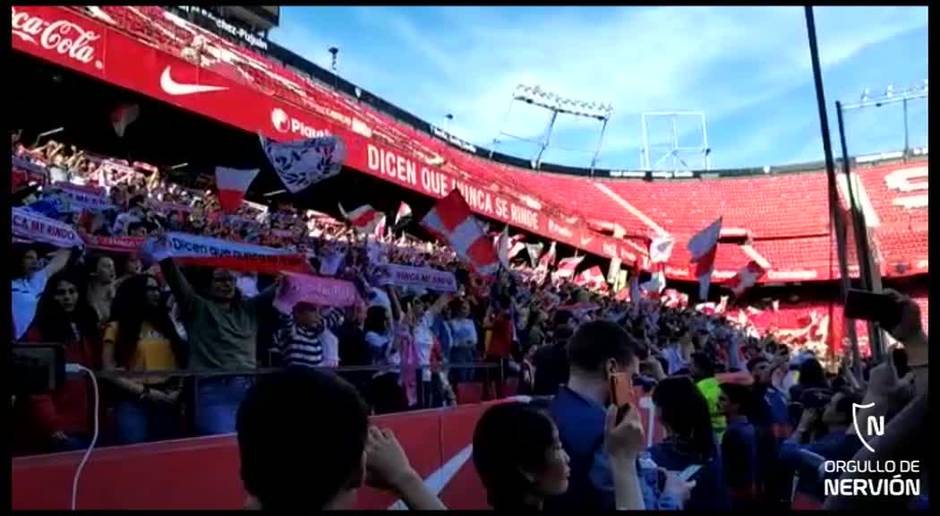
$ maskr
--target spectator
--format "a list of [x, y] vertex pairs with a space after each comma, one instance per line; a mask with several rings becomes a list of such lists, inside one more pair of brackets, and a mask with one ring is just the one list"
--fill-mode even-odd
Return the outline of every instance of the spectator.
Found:
[[[581, 510], [612, 510], [616, 505], [613, 475], [610, 462], [603, 449], [604, 434], [609, 401], [609, 379], [612, 374], [619, 373], [632, 377], [637, 367], [636, 352], [639, 344], [618, 325], [605, 321], [596, 321], [583, 324], [573, 336], [568, 346], [570, 365], [570, 375], [567, 385], [561, 387], [551, 403], [549, 411], [558, 428], [560, 440], [570, 457], [571, 472], [569, 489], [564, 494], [546, 499], [546, 510], [554, 511]], [[645, 508], [676, 509], [680, 504], [669, 496], [661, 497], [654, 480], [651, 486], [644, 475], [641, 485]]]
[[111, 306], [116, 294], [116, 274], [115, 265], [113, 259], [107, 256], [101, 255], [93, 260], [94, 268], [89, 277], [87, 292], [87, 299], [89, 304], [95, 311], [100, 321], [106, 321], [110, 319]]
[[[452, 364], [466, 364], [474, 362], [477, 357], [477, 349], [479, 341], [476, 327], [474, 321], [470, 319], [470, 307], [468, 301], [454, 299], [454, 317], [448, 322], [453, 339], [449, 359]], [[452, 372], [453, 377], [452, 382], [455, 386], [458, 382], [464, 382], [472, 379], [472, 370], [458, 368]]]
[[791, 400], [797, 401], [801, 400], [805, 392], [812, 389], [818, 389], [828, 391], [830, 387], [821, 364], [816, 358], [804, 358], [799, 365], [799, 375], [797, 384], [790, 388], [789, 396]]
[[294, 305], [292, 314], [280, 314], [281, 328], [275, 333], [275, 348], [282, 357], [281, 363], [285, 366], [316, 367], [337, 367], [339, 363], [339, 345], [337, 337], [330, 331], [336, 326], [328, 325], [321, 315], [317, 306], [306, 302], [301, 302]]
[[411, 301], [407, 310], [406, 323], [411, 328], [416, 348], [420, 378], [422, 383], [419, 392], [427, 399], [421, 400], [420, 406], [425, 407], [440, 403], [442, 398], [440, 390], [440, 385], [436, 384], [437, 389], [432, 388], [431, 354], [435, 343], [435, 339], [432, 329], [434, 324], [440, 313], [450, 300], [449, 296], [441, 295], [429, 306], [432, 297], [418, 298]]
[[68, 249], [61, 249], [57, 251], [47, 265], [43, 266], [39, 259], [37, 250], [33, 247], [17, 247], [15, 251], [14, 267], [18, 268], [15, 273], [11, 285], [11, 300], [13, 320], [13, 336], [16, 341], [22, 339], [33, 320], [42, 294], [46, 287], [48, 279], [64, 269], [69, 262], [72, 252]]
[[[702, 467], [692, 478], [697, 482], [685, 507], [691, 510], [727, 510], [731, 506], [724, 485], [724, 475], [721, 458], [716, 444], [707, 402], [701, 391], [687, 376], [668, 377], [658, 383], [653, 393], [653, 401], [656, 407], [657, 416], [666, 430], [666, 439], [650, 448], [650, 457], [655, 464], [671, 471], [682, 471], [694, 465]], [[693, 368], [696, 361], [693, 354]]]
[[710, 356], [703, 352], [696, 352], [691, 354], [691, 368], [690, 372], [692, 377], [695, 381], [698, 388], [701, 391], [707, 402], [713, 430], [717, 440], [720, 440], [726, 426], [725, 418], [720, 412], [718, 408], [718, 398], [720, 394], [719, 382], [715, 376], [715, 365]]
[[[244, 300], [236, 288], [233, 272], [223, 269], [214, 269], [208, 298], [197, 294], [177, 266], [172, 258], [163, 258], [159, 263], [164, 277], [175, 297], [189, 341], [189, 364], [191, 369], [212, 370], [243, 370], [257, 368], [256, 345], [259, 309], [270, 306], [276, 292], [277, 282], [252, 299]], [[238, 404], [253, 381], [249, 378], [234, 376], [199, 378], [196, 394], [195, 421], [196, 432], [203, 435], [234, 432], [235, 414]], [[167, 244], [161, 240], [148, 252], [155, 253], [155, 258], [166, 252], [160, 246]]]
[[[352, 508], [357, 489], [365, 483], [377, 487], [390, 487], [412, 510], [442, 510], [444, 506], [427, 488], [411, 466], [391, 431], [369, 427], [366, 409], [357, 392], [348, 383], [329, 373], [306, 368], [289, 368], [261, 380], [248, 392], [238, 411], [237, 428], [241, 464], [240, 475], [250, 498], [249, 507], [270, 510], [297, 509], [314, 511]], [[323, 416], [329, 414], [329, 424], [324, 424]]]
[[[98, 336], [98, 320], [94, 311], [83, 297], [83, 284], [72, 271], [66, 270], [53, 275], [49, 280], [39, 302], [35, 318], [26, 336], [26, 342], [63, 344], [66, 363], [76, 363], [93, 370], [100, 370], [101, 356]], [[49, 394], [31, 396], [23, 401], [20, 421], [25, 424], [20, 428], [26, 431], [22, 441], [25, 448], [32, 449], [64, 451], [84, 447], [90, 435], [88, 394], [91, 388], [86, 377], [68, 380], [62, 389]]]
[[721, 455], [725, 467], [727, 487], [729, 491], [734, 509], [751, 509], [757, 496], [757, 437], [755, 427], [749, 422], [748, 415], [752, 409], [753, 393], [749, 387], [736, 384], [722, 384], [719, 400], [719, 409], [726, 419], [728, 425], [721, 442]]
[[559, 439], [557, 427], [548, 416], [529, 404], [518, 402], [498, 404], [486, 410], [478, 422], [473, 437], [473, 462], [487, 492], [487, 500], [491, 507], [498, 511], [514, 511], [541, 510], [545, 497], [563, 494], [568, 489], [569, 459]]
[[[103, 365], [105, 370], [141, 372], [166, 371], [185, 368], [186, 353], [185, 344], [177, 333], [169, 314], [169, 310], [163, 301], [157, 279], [150, 275], [137, 275], [124, 281], [116, 294], [110, 323], [105, 327], [103, 339]], [[166, 439], [177, 433], [179, 420], [179, 396], [182, 388], [180, 379], [161, 376], [150, 376], [141, 378], [114, 378], [113, 382], [121, 391], [115, 408], [117, 441], [124, 444]]]
[[397, 330], [389, 321], [388, 312], [383, 306], [377, 305], [368, 309], [364, 325], [365, 341], [369, 347], [372, 358], [372, 365], [383, 369], [373, 374], [369, 390], [370, 394], [369, 401], [375, 413], [379, 414], [404, 410], [407, 408], [407, 400], [399, 382], [399, 376], [401, 364], [401, 355], [394, 338]]

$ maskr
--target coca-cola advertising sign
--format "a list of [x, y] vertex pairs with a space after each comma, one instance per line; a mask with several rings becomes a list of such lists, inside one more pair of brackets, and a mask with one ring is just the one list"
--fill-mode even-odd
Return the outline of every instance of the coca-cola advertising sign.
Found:
[[45, 7], [36, 7], [12, 6], [11, 31], [15, 46], [55, 61], [66, 61], [77, 62], [94, 69], [95, 74], [101, 74], [104, 66], [103, 59], [103, 33], [89, 27], [88, 23], [64, 10]]

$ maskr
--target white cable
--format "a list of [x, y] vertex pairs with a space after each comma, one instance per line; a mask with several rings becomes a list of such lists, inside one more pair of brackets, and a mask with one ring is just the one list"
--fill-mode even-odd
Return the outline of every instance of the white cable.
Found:
[[96, 377], [93, 371], [79, 364], [70, 363], [66, 365], [66, 372], [71, 373], [86, 372], [90, 377], [92, 382], [94, 397], [93, 436], [88, 448], [85, 452], [77, 468], [73, 479], [71, 499], [71, 511], [77, 510], [77, 504], [78, 484], [84, 467], [97, 441], [99, 433], [99, 405], [100, 397]]

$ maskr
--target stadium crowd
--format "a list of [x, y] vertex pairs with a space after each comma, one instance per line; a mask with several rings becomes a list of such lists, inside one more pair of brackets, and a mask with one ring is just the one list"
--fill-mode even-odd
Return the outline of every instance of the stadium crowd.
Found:
[[[346, 223], [283, 203], [271, 209], [245, 202], [236, 214], [223, 213], [217, 195], [172, 184], [152, 165], [98, 157], [54, 141], [28, 149], [13, 134], [13, 206], [76, 227], [86, 244], [49, 252], [50, 246], [25, 240], [16, 243], [12, 321], [13, 341], [64, 344], [66, 360], [104, 373], [102, 417], [113, 422], [113, 443], [127, 444], [185, 436], [238, 432], [245, 486], [261, 507], [340, 507], [361, 483], [395, 488], [413, 508], [443, 508], [420, 484], [392, 434], [368, 427], [367, 415], [455, 404], [460, 386], [484, 381], [483, 398], [504, 398], [507, 378], [514, 377], [519, 393], [537, 396], [536, 402], [495, 404], [480, 420], [474, 438], [474, 463], [496, 509], [753, 509], [791, 502], [793, 473], [799, 473], [799, 491], [822, 499], [817, 459], [847, 459], [865, 451], [852, 428], [853, 404], [875, 401], [891, 424], [926, 395], [926, 341], [916, 305], [897, 295], [906, 316], [890, 333], [905, 346], [893, 349], [883, 364], [863, 363], [863, 378], [852, 376], [850, 362], [827, 360], [810, 341], [798, 346], [739, 323], [720, 312], [645, 297], [629, 300], [544, 274], [524, 263], [502, 271], [487, 285], [446, 247], [405, 236], [371, 239]], [[276, 275], [184, 267], [166, 252], [165, 233], [178, 232], [295, 251], [307, 255], [313, 272], [354, 283], [364, 302], [344, 309], [301, 301], [285, 312], [274, 301], [284, 281]], [[89, 444], [91, 415], [86, 378], [71, 378], [59, 392], [14, 398], [14, 450], [28, 453], [81, 449]], [[622, 414], [610, 407], [610, 376], [625, 373], [638, 393], [651, 396], [666, 437], [647, 449], [636, 406]], [[375, 272], [386, 262], [454, 272], [459, 287], [452, 295], [379, 284]], [[63, 184], [106, 191], [107, 205], [90, 208], [63, 194]], [[322, 426], [313, 414], [301, 417], [291, 409], [302, 403], [329, 409], [333, 423]], [[101, 244], [110, 238], [133, 243], [129, 250]], [[266, 366], [283, 370], [256, 378], [252, 371]], [[310, 473], [314, 483], [291, 475], [298, 467]], [[363, 366], [334, 375], [323, 368]], [[694, 465], [701, 467], [686, 478], [676, 474]], [[297, 463], [295, 468], [264, 458], [275, 457]], [[194, 370], [200, 377], [173, 375], [177, 370]], [[481, 361], [492, 365], [486, 371], [471, 366]]]

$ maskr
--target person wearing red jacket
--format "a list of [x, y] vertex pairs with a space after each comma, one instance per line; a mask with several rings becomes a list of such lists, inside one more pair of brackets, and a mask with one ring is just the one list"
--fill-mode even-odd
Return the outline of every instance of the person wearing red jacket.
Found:
[[[36, 316], [26, 335], [25, 341], [35, 343], [50, 343], [63, 345], [65, 362], [79, 364], [93, 370], [100, 369], [101, 352], [99, 338], [99, 321], [95, 312], [86, 301], [80, 279], [67, 270], [53, 276], [49, 281], [39, 303]], [[17, 448], [26, 451], [62, 451], [84, 447], [91, 433], [90, 395], [92, 391], [89, 378], [68, 378], [63, 387], [53, 393], [33, 395], [17, 401], [15, 412]]]

